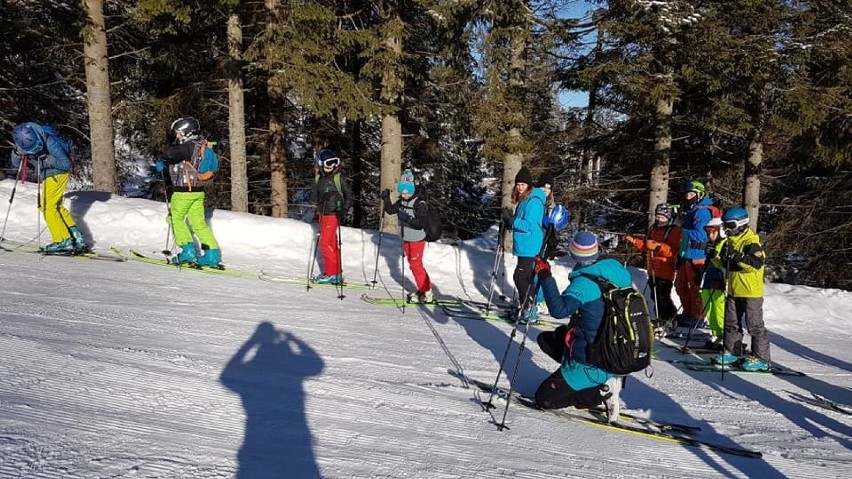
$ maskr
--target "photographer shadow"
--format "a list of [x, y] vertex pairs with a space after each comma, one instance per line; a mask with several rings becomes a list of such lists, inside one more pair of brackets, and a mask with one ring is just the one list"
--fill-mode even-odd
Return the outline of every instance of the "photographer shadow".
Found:
[[321, 476], [313, 454], [313, 439], [307, 423], [303, 382], [307, 378], [318, 375], [323, 369], [324, 363], [317, 353], [304, 342], [287, 332], [279, 331], [269, 322], [261, 322], [252, 336], [240, 348], [229, 361], [220, 375], [220, 380], [223, 385], [241, 397], [246, 417], [243, 443], [238, 454], [238, 470], [234, 477], [242, 479], [292, 477], [308, 478]]

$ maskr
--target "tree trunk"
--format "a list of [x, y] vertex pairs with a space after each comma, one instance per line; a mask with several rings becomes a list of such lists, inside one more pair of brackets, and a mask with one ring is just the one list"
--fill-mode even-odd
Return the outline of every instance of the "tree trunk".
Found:
[[103, 11], [103, 0], [83, 0], [82, 5], [87, 17], [87, 22], [82, 32], [84, 61], [85, 67], [92, 161], [93, 182], [95, 190], [117, 193], [117, 184], [114, 140], [111, 116], [111, 93], [109, 80], [108, 49]]
[[[402, 159], [402, 140], [401, 123], [397, 114], [387, 114], [382, 117], [381, 176], [381, 190], [388, 189], [394, 191], [401, 173]], [[403, 88], [403, 81], [394, 69], [389, 69], [384, 74], [382, 80], [382, 97], [384, 102], [390, 105], [398, 105], [399, 95]], [[397, 34], [390, 34], [385, 40], [385, 46], [396, 55], [397, 60], [402, 57], [402, 38]], [[397, 216], [386, 216], [382, 224], [383, 231], [397, 232], [399, 226]]]
[[229, 136], [231, 183], [231, 207], [233, 211], [248, 212], [248, 192], [245, 123], [244, 98], [242, 72], [242, 29], [239, 13], [235, 11], [229, 15], [227, 27], [228, 46], [231, 68], [228, 84], [229, 98]]
[[[512, 193], [514, 189], [514, 178], [523, 165], [524, 160], [523, 141], [523, 135], [521, 129], [513, 126], [508, 133], [508, 141], [509, 149], [504, 159], [504, 169], [502, 185], [502, 203], [503, 207], [513, 208], [512, 199]], [[525, 84], [525, 59], [526, 43], [517, 33], [513, 36], [511, 48], [512, 48], [509, 69], [508, 94], [515, 97], [522, 97]], [[503, 246], [506, 251], [512, 251], [513, 238], [511, 234], [505, 234], [503, 240]], [[526, 28], [526, 25], [519, 25], [519, 28]]]
[[759, 215], [761, 176], [763, 153], [763, 142], [760, 134], [756, 133], [752, 138], [749, 145], [749, 152], [745, 162], [743, 193], [742, 195], [743, 205], [749, 215], [750, 225], [753, 230], [757, 232], [758, 217]]
[[650, 172], [649, 185], [648, 224], [654, 223], [654, 215], [656, 206], [667, 201], [670, 169], [671, 127], [673, 104], [673, 98], [664, 98], [657, 101], [655, 142], [653, 163]]
[[[284, 111], [285, 99], [285, 93], [282, 87], [269, 80], [267, 87], [269, 110], [269, 130], [268, 149], [270, 162], [271, 210], [271, 217], [286, 217], [288, 213], [288, 202], [286, 168], [286, 151]], [[266, 7], [269, 14], [270, 27], [273, 28], [280, 23], [278, 8], [278, 2], [274, 0], [266, 0]]]

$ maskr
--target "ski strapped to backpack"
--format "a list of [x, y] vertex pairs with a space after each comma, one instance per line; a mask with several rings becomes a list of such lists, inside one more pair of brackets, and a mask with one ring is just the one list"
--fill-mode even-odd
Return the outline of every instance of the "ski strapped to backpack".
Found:
[[586, 349], [587, 362], [613, 374], [627, 374], [643, 370], [650, 365], [654, 340], [654, 332], [647, 303], [644, 296], [633, 287], [618, 287], [606, 280], [596, 276], [582, 275], [595, 282], [599, 286], [604, 304], [604, 314], [594, 342], [589, 342]]

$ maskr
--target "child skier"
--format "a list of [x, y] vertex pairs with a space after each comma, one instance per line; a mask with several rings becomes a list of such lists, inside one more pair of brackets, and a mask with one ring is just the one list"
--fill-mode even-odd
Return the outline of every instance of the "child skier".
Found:
[[[737, 207], [726, 210], [721, 219], [728, 235], [718, 253], [718, 261], [729, 274], [728, 295], [725, 304], [724, 329], [724, 351], [713, 358], [715, 362], [723, 364], [739, 363], [743, 369], [751, 371], [767, 371], [771, 368], [770, 345], [768, 333], [763, 319], [764, 275], [765, 258], [759, 236], [749, 228], [749, 218], [745, 209]], [[743, 359], [743, 323], [744, 319], [751, 337], [751, 346], [752, 356]]]
[[423, 258], [426, 242], [425, 221], [428, 205], [422, 198], [423, 192], [421, 187], [415, 187], [413, 174], [407, 170], [403, 174], [397, 186], [397, 191], [400, 195], [396, 202], [391, 203], [389, 190], [384, 190], [381, 195], [385, 214], [396, 214], [399, 220], [403, 245], [403, 253], [408, 258], [410, 269], [414, 277], [417, 288], [416, 292], [408, 295], [408, 301], [415, 303], [430, 303], [434, 302], [430, 278], [423, 264]]
[[682, 233], [681, 227], [673, 222], [674, 213], [671, 205], [663, 203], [656, 206], [655, 211], [655, 221], [649, 229], [645, 240], [628, 235], [623, 238], [637, 249], [646, 253], [646, 265], [657, 311], [657, 316], [654, 320], [655, 331], [662, 333], [671, 329], [677, 310], [672, 300], [671, 295], [675, 275], [677, 254], [680, 248]]
[[711, 337], [705, 342], [705, 348], [721, 350], [724, 324], [725, 306], [725, 288], [726, 284], [725, 277], [726, 273], [718, 261], [712, 261], [712, 258], [716, 258], [723, 244], [725, 234], [722, 228], [722, 218], [712, 218], [705, 227], [708, 238], [708, 244], [705, 251], [708, 259], [704, 269], [701, 286], [701, 297], [711, 333]]
[[319, 218], [319, 247], [323, 260], [323, 273], [312, 279], [316, 283], [339, 284], [343, 282], [340, 246], [338, 240], [338, 231], [341, 220], [352, 206], [352, 191], [348, 183], [341, 178], [341, 159], [329, 149], [322, 149], [317, 156], [317, 172], [312, 197], [317, 206], [317, 210]]
[[[214, 267], [220, 267], [221, 256], [218, 243], [206, 220], [205, 211], [205, 184], [212, 179], [218, 168], [218, 157], [202, 137], [198, 120], [193, 117], [182, 117], [173, 122], [169, 130], [171, 144], [163, 154], [163, 160], [157, 162], [155, 166], [159, 172], [168, 171], [173, 190], [169, 204], [170, 219], [176, 243], [181, 249], [180, 253], [170, 260], [176, 264], [195, 264]], [[202, 252], [197, 251], [193, 235], [198, 239]]]

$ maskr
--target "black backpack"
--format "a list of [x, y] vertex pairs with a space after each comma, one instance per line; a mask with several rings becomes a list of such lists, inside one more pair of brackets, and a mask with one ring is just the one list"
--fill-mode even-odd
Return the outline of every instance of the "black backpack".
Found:
[[618, 287], [603, 278], [585, 275], [599, 286], [604, 304], [604, 314], [594, 342], [589, 342], [586, 348], [586, 358], [588, 363], [614, 374], [627, 374], [645, 369], [651, 362], [654, 334], [647, 303], [644, 296], [633, 287]]
[[426, 213], [423, 219], [424, 230], [426, 235], [425, 240], [428, 242], [434, 242], [440, 239], [442, 234], [443, 228], [441, 220], [437, 215], [434, 210], [426, 200], [421, 198], [420, 201], [426, 203]]

